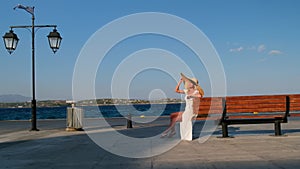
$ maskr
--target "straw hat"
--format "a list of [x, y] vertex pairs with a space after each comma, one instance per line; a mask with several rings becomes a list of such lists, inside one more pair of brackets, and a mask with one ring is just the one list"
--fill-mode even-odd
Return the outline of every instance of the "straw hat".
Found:
[[188, 87], [187, 88], [187, 83], [185, 82], [189, 82], [196, 86], [196, 88], [202, 96], [204, 96], [204, 92], [203, 90], [198, 83], [198, 80], [195, 78], [190, 78], [186, 77], [183, 73], [180, 73], [182, 79], [184, 83], [185, 88], [187, 89]]

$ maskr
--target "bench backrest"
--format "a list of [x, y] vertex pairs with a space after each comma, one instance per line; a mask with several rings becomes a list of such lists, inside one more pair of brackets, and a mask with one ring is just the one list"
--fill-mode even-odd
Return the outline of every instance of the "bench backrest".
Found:
[[205, 97], [200, 99], [200, 104], [198, 114], [198, 118], [196, 119], [205, 119], [211, 117], [211, 118], [220, 119], [223, 113], [224, 109], [224, 98], [220, 97]]
[[296, 94], [294, 95], [289, 95], [290, 109], [290, 116], [300, 116], [300, 112], [299, 114], [300, 108], [300, 94]]
[[300, 94], [295, 94], [291, 95], [273, 95], [251, 96], [230, 96], [225, 99], [221, 97], [205, 97], [200, 99], [200, 104], [197, 119], [204, 120], [208, 118], [219, 120], [221, 116], [225, 117], [225, 112], [227, 117], [229, 116], [233, 116], [236, 118], [242, 118], [246, 117], [253, 118], [283, 117], [287, 117], [288, 115], [292, 116], [296, 116], [300, 117]]
[[[287, 116], [289, 111], [289, 106], [287, 102], [287, 96], [281, 95], [265, 95], [263, 96], [235, 96], [227, 97], [226, 100], [226, 116], [235, 115], [238, 117], [237, 114], [241, 115], [240, 117], [244, 116], [258, 118], [277, 117]], [[277, 112], [281, 112], [282, 113], [277, 113]]]

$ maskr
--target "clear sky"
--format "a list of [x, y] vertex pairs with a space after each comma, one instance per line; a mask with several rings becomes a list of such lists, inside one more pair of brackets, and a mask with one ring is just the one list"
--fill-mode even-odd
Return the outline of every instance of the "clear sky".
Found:
[[[0, 31], [2, 37], [11, 25], [31, 25], [31, 15], [22, 10], [12, 10], [18, 3], [27, 6], [35, 6], [36, 24], [54, 24], [58, 25], [57, 29], [63, 38], [61, 47], [55, 55], [49, 47], [46, 37], [52, 29], [39, 29], [36, 35], [36, 94], [38, 100], [51, 99], [72, 99], [72, 81], [75, 64], [80, 52], [87, 41], [95, 32], [105, 25], [121, 17], [136, 13], [147, 12], [157, 12], [166, 13], [180, 17], [192, 23], [206, 35], [214, 46], [222, 62], [226, 79], [228, 95], [246, 95], [292, 93], [300, 93], [300, 13], [300, 0], [194, 0], [121, 0], [109, 0], [105, 1], [93, 0], [84, 1], [80, 0], [2, 0], [0, 8]], [[209, 77], [205, 68], [199, 63], [190, 60], [187, 55], [193, 55], [185, 46], [167, 37], [155, 35], [144, 35], [132, 37], [114, 47], [99, 66], [98, 72], [95, 78], [95, 89], [97, 98], [110, 97], [110, 86], [113, 73], [124, 58], [137, 51], [150, 48], [159, 48], [174, 53], [189, 65], [193, 72], [208, 95], [210, 94], [210, 86]], [[31, 96], [31, 49], [30, 32], [24, 29], [14, 29], [20, 40], [16, 51], [11, 56], [6, 50], [3, 43], [0, 43], [0, 75], [1, 81], [0, 94], [20, 94], [26, 96]], [[149, 98], [149, 94], [157, 89], [162, 89], [167, 97], [175, 97], [174, 88], [178, 79], [171, 78], [168, 73], [157, 70], [150, 70], [139, 72], [130, 83], [131, 85], [129, 91], [132, 98]]]

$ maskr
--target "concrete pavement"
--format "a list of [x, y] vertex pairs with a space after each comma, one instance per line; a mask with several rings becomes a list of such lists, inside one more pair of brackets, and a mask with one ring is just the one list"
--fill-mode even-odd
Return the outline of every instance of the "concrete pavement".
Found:
[[[282, 130], [285, 135], [280, 137], [270, 136], [274, 133], [272, 124], [252, 125], [237, 125], [229, 127], [229, 132], [235, 138], [218, 138], [222, 135], [220, 126], [207, 141], [201, 143], [196, 139], [190, 142], [186, 141], [182, 141], [170, 150], [156, 156], [145, 158], [130, 158], [118, 156], [107, 151], [100, 147], [92, 141], [84, 131], [70, 132], [65, 132], [66, 120], [39, 120], [38, 123], [39, 132], [29, 132], [30, 122], [26, 121], [0, 121], [0, 168], [11, 168], [15, 169], [24, 168], [29, 169], [44, 168], [61, 168], [65, 169], [82, 168], [86, 169], [99, 168], [107, 168], [111, 169], [118, 168], [208, 168], [216, 169], [229, 168], [260, 168], [283, 169], [281, 168], [294, 169], [300, 167], [300, 120], [293, 120], [286, 124], [282, 124]], [[111, 119], [109, 123], [116, 130], [131, 137], [144, 138], [151, 137], [161, 132], [165, 129], [168, 122], [168, 118], [161, 118], [153, 123], [145, 124], [134, 124], [134, 129], [126, 129], [126, 123], [124, 119]], [[167, 141], [170, 138], [163, 138]]]

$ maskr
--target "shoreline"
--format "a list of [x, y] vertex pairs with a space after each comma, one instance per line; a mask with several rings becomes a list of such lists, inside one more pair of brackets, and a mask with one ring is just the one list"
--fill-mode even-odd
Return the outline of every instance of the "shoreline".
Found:
[[[168, 102], [162, 102], [150, 101], [148, 102], [144, 101], [146, 102], [142, 102], [136, 103], [137, 102], [119, 103], [107, 103], [103, 104], [103, 103], [98, 104], [97, 102], [97, 106], [104, 106], [123, 105], [143, 105], [162, 104], [184, 104], [185, 102], [186, 101]], [[0, 109], [15, 109], [30, 108], [31, 110], [31, 103], [26, 102], [23, 102], [19, 103], [0, 103]], [[39, 102], [45, 102], [43, 101], [38, 101], [37, 104], [37, 108], [52, 108], [67, 107], [71, 107], [71, 104], [65, 103], [65, 101], [64, 100], [64, 104], [56, 105], [39, 105]], [[95, 103], [84, 103], [78, 102], [80, 103], [75, 104], [75, 108], [77, 104], [77, 106], [80, 107], [96, 106]], [[5, 105], [10, 105], [13, 104], [13, 106], [2, 106]], [[22, 105], [24, 106], [19, 106]], [[52, 102], [51, 100], [50, 102]], [[53, 102], [55, 102], [54, 100]]]

